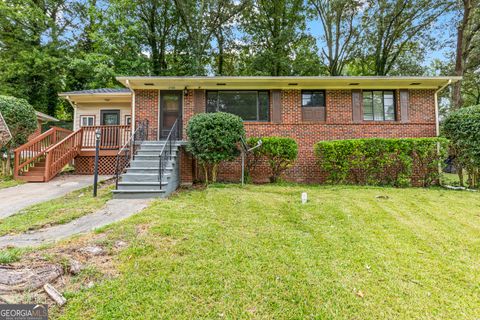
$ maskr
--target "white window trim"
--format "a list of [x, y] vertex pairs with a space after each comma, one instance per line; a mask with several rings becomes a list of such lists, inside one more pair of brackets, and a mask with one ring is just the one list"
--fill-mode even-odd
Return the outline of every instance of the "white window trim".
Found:
[[[92, 121], [92, 125], [91, 126], [96, 126], [95, 125], [95, 116], [91, 115], [81, 115], [80, 118], [80, 127], [84, 127], [83, 123], [83, 119], [90, 119], [91, 117]], [[91, 125], [88, 125], [89, 121], [90, 120], [87, 120], [87, 124], [86, 126], [90, 126]]]

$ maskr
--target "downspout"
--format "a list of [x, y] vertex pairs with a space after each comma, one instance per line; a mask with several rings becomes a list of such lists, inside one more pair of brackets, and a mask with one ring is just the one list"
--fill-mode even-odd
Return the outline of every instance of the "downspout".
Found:
[[436, 136], [438, 137], [440, 132], [439, 123], [439, 114], [438, 97], [438, 93], [439, 93], [452, 83], [452, 81], [450, 78], [447, 83], [439, 88], [439, 89], [435, 91], [435, 96], [434, 94], [435, 102], [435, 109], [436, 127]]
[[126, 87], [131, 91], [132, 95], [131, 112], [132, 112], [131, 117], [132, 115], [131, 128], [132, 135], [135, 131], [135, 92], [130, 86], [129, 80], [127, 78], [126, 83]]
[[[75, 104], [71, 101], [69, 96], [66, 96], [66, 99], [72, 107], [74, 112], [73, 119], [73, 131], [75, 131], [77, 130], [77, 108]], [[80, 119], [78, 120], [79, 122], [80, 120]]]

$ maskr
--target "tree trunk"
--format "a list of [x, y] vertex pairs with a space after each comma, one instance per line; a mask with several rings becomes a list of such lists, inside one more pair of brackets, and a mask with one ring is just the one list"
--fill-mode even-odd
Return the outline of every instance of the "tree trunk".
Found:
[[[465, 63], [466, 59], [464, 50], [466, 45], [469, 45], [464, 42], [464, 32], [468, 25], [470, 17], [471, 5], [472, 7], [471, 0], [463, 0], [463, 17], [461, 22], [457, 30], [457, 45], [456, 52], [455, 75], [458, 76], [463, 76], [465, 71]], [[462, 107], [463, 103], [462, 95], [461, 93], [462, 81], [459, 81], [454, 84], [453, 89], [453, 108], [458, 109]]]
[[212, 182], [215, 183], [217, 182], [217, 177], [218, 167], [218, 163], [214, 163], [216, 164], [213, 164], [212, 169]]

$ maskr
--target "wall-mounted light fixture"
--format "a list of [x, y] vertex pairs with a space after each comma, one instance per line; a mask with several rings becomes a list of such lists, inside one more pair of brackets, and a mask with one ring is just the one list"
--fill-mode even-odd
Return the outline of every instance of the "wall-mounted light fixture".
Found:
[[224, 86], [227, 84], [225, 83], [218, 83], [215, 85], [220, 86]]
[[296, 86], [299, 84], [297, 83], [288, 83], [289, 86]]
[[359, 83], [349, 83], [350, 86], [355, 86], [359, 85]]
[[422, 83], [416, 82], [409, 84], [413, 86], [419, 85]]
[[144, 83], [145, 86], [152, 86], [155, 84], [153, 83]]
[[184, 95], [184, 96], [188, 96], [188, 90], [186, 86], [185, 87], [183, 91]]

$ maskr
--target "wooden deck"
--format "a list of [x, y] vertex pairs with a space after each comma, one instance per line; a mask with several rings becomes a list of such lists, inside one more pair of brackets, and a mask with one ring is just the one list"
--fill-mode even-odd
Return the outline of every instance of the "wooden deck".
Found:
[[95, 148], [95, 134], [98, 129], [101, 133], [100, 146], [101, 153], [116, 154], [121, 147], [125, 144], [131, 133], [131, 127], [128, 125], [118, 125], [114, 126], [93, 126], [83, 127], [78, 130], [73, 132], [62, 128], [54, 127], [15, 150], [14, 174], [14, 178], [32, 182], [44, 182], [50, 180], [63, 170], [62, 169], [76, 157], [81, 154], [94, 152]]

